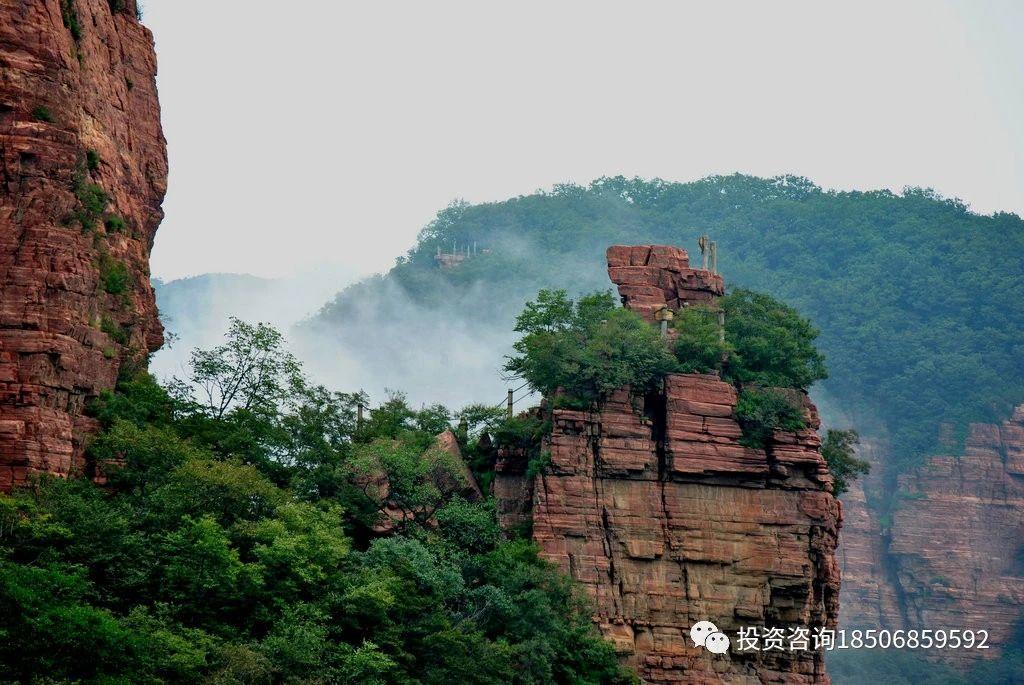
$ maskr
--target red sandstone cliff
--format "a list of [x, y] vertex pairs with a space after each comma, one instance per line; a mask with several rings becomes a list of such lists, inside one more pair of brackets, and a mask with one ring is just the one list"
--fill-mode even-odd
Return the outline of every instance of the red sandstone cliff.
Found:
[[931, 656], [961, 667], [976, 659], [998, 657], [1024, 615], [1024, 464], [1024, 406], [1000, 425], [971, 424], [963, 456], [935, 456], [920, 467], [899, 476], [891, 521], [883, 528], [859, 487], [852, 488], [847, 503], [847, 520], [840, 557], [844, 572], [843, 623], [846, 627], [861, 626], [911, 629], [942, 628], [988, 629], [990, 650], [944, 650]]
[[[828, 683], [821, 651], [751, 652], [716, 656], [692, 644], [688, 628], [707, 618], [734, 638], [739, 627], [834, 626], [838, 612], [839, 572], [834, 556], [841, 516], [839, 503], [830, 494], [831, 478], [820, 454], [815, 407], [803, 397], [808, 429], [795, 433], [778, 433], [765, 451], [741, 446], [734, 388], [713, 375], [677, 374], [667, 377], [662, 392], [636, 398], [624, 387], [593, 411], [554, 410], [552, 432], [543, 448], [551, 453], [550, 465], [532, 481], [525, 477], [526, 455], [505, 451], [499, 454], [494, 490], [503, 524], [510, 527], [532, 517], [533, 536], [546, 556], [587, 588], [596, 606], [596, 622], [645, 681], [652, 683]], [[649, 317], [664, 304], [674, 308], [712, 299], [724, 291], [719, 275], [689, 268], [687, 254], [677, 248], [640, 246], [609, 248], [609, 272], [626, 304]]]
[[65, 473], [90, 470], [83, 457], [83, 438], [92, 427], [82, 408], [103, 389], [112, 387], [124, 360], [139, 359], [162, 344], [163, 337], [149, 280], [148, 255], [162, 215], [161, 206], [166, 187], [167, 163], [155, 83], [156, 63], [151, 33], [136, 20], [134, 0], [0, 0], [0, 491], [24, 481], [31, 472]]

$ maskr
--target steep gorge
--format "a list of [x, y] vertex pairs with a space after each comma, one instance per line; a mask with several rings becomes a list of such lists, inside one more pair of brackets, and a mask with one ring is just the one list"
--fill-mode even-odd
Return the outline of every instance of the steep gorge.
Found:
[[84, 458], [84, 438], [95, 426], [83, 411], [89, 400], [115, 384], [121, 366], [139, 361], [162, 344], [163, 334], [149, 280], [149, 254], [162, 212], [167, 176], [167, 159], [155, 82], [156, 64], [152, 34], [137, 19], [135, 0], [4, 0], [0, 2], [0, 490], [8, 490], [38, 471], [64, 475], [76, 472], [101, 477]]
[[[834, 627], [838, 614], [839, 572], [834, 555], [841, 521], [841, 507], [831, 494], [831, 477], [819, 451], [817, 412], [806, 396], [800, 395], [808, 428], [792, 433], [776, 432], [765, 450], [744, 447], [735, 414], [737, 392], [713, 374], [670, 374], [661, 392], [638, 398], [624, 387], [592, 411], [554, 409], [552, 431], [542, 448], [551, 454], [548, 465], [531, 480], [524, 453], [500, 453], [494, 487], [503, 524], [512, 528], [528, 520], [543, 555], [585, 586], [596, 607], [595, 621], [647, 683], [828, 683], [821, 650], [790, 651], [737, 651], [735, 639], [739, 627], [803, 628]], [[722, 278], [706, 270], [690, 269], [685, 250], [658, 246], [613, 247], [608, 250], [609, 273], [627, 306], [651, 319], [656, 309], [712, 300], [723, 292]], [[700, 620], [711, 620], [735, 641], [731, 655], [714, 655], [691, 643], [688, 629]]]

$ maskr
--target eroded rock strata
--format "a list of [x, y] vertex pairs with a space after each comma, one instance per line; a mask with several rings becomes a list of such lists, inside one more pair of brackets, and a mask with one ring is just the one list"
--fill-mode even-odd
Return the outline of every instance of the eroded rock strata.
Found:
[[[595, 621], [644, 680], [651, 683], [828, 683], [821, 651], [736, 652], [716, 656], [691, 643], [688, 629], [700, 620], [711, 620], [734, 639], [739, 627], [832, 627], [838, 614], [839, 572], [834, 555], [841, 518], [840, 504], [830, 495], [831, 477], [819, 453], [818, 418], [814, 406], [801, 394], [808, 428], [796, 433], [777, 433], [766, 450], [740, 446], [741, 430], [735, 418], [736, 390], [713, 375], [677, 374], [667, 377], [662, 391], [641, 398], [623, 387], [594, 411], [553, 410], [553, 429], [543, 449], [550, 452], [550, 464], [530, 483], [526, 477], [526, 456], [512, 452], [499, 456], [494, 489], [506, 526], [531, 518], [533, 535], [545, 556], [586, 587], [595, 605]], [[720, 276], [689, 268], [686, 251], [662, 246], [615, 247], [608, 250], [609, 273], [627, 305], [649, 317], [664, 304], [674, 308], [712, 300], [724, 290]]]
[[991, 649], [945, 649], [929, 655], [962, 668], [979, 659], [999, 657], [1024, 616], [1024, 407], [1019, 407], [1009, 420], [999, 424], [971, 424], [962, 457], [938, 456], [898, 477], [891, 520], [884, 527], [873, 510], [866, 505], [860, 488], [851, 489], [847, 510], [849, 514], [840, 556], [845, 579], [843, 621], [846, 626], [885, 627], [891, 629], [986, 629]]
[[0, 0], [0, 490], [6, 490], [37, 472], [60, 474], [91, 470], [84, 460], [83, 439], [94, 426], [82, 413], [87, 401], [115, 383], [121, 365], [160, 347], [163, 337], [149, 280], [148, 256], [160, 218], [167, 177], [167, 163], [155, 82], [156, 64], [151, 33], [137, 21], [134, 0]]

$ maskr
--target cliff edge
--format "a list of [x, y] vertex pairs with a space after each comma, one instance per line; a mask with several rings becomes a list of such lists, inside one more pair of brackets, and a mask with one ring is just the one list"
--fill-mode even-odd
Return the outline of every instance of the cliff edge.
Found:
[[82, 412], [88, 401], [115, 384], [121, 365], [140, 362], [164, 342], [149, 279], [149, 254], [162, 212], [167, 176], [167, 160], [155, 82], [156, 64], [152, 34], [138, 22], [135, 0], [0, 0], [0, 490], [8, 490], [39, 471], [61, 475], [78, 472], [96, 476], [84, 456], [84, 438], [94, 425]]

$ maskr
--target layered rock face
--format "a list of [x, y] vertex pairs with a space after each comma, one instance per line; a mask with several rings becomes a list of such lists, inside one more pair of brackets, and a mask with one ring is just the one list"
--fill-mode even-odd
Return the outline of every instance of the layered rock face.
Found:
[[[816, 408], [801, 394], [808, 428], [796, 433], [777, 433], [766, 450], [740, 446], [741, 429], [735, 418], [737, 392], [714, 375], [678, 374], [667, 377], [662, 391], [639, 398], [624, 387], [593, 411], [553, 410], [553, 429], [543, 449], [550, 452], [550, 463], [532, 483], [525, 480], [525, 459], [513, 453], [499, 458], [494, 489], [507, 524], [532, 515], [533, 536], [545, 556], [586, 587], [596, 606], [595, 621], [641, 678], [650, 683], [828, 683], [821, 651], [737, 651], [736, 634], [742, 628], [833, 627], [838, 614], [839, 570], [834, 557], [841, 517], [840, 504], [831, 496], [831, 477], [820, 455]], [[625, 304], [649, 315], [667, 303], [674, 308], [711, 300], [723, 290], [720, 276], [689, 268], [685, 252], [672, 247], [642, 246], [609, 248], [609, 274], [619, 286]], [[712, 621], [734, 641], [731, 654], [718, 656], [692, 644], [688, 629], [702, 619]]]
[[849, 582], [850, 601], [844, 604], [844, 625], [914, 629], [937, 628], [988, 629], [990, 650], [943, 650], [930, 655], [962, 668], [977, 659], [998, 657], [1024, 615], [1024, 407], [1018, 408], [1011, 419], [999, 425], [971, 424], [962, 457], [935, 456], [922, 466], [898, 477], [890, 529], [883, 530], [856, 490], [849, 507], [857, 535], [845, 534], [841, 557]]
[[607, 252], [608, 272], [611, 280], [616, 284], [624, 305], [653, 322], [655, 312], [666, 306], [674, 310], [692, 303], [708, 302], [724, 293], [724, 282], [721, 276], [707, 270], [690, 268], [688, 255], [684, 249], [670, 246], [611, 246]]
[[37, 471], [65, 475], [91, 469], [84, 461], [84, 439], [93, 425], [82, 413], [87, 401], [114, 384], [123, 362], [139, 360], [162, 344], [163, 337], [149, 280], [148, 255], [162, 215], [161, 206], [166, 187], [167, 163], [155, 83], [156, 65], [151, 33], [136, 20], [134, 0], [0, 0], [0, 490], [8, 490]]

